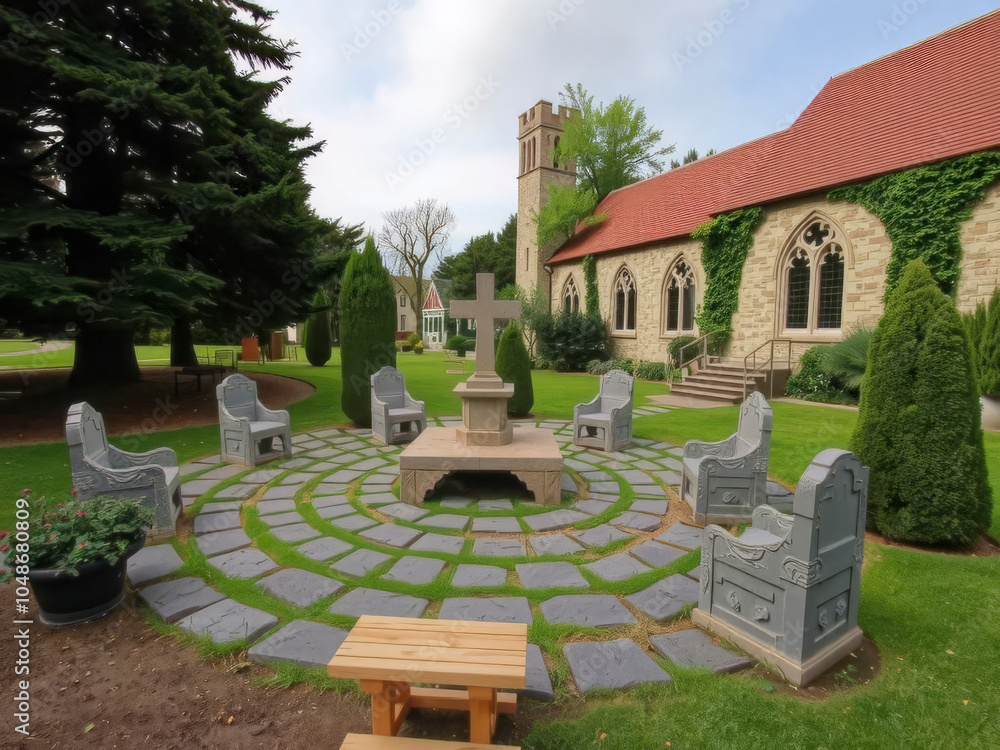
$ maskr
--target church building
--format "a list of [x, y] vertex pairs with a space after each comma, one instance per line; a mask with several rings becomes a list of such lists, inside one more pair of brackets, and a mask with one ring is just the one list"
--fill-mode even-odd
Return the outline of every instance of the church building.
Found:
[[[602, 318], [608, 322], [617, 356], [663, 361], [675, 336], [700, 336], [698, 321], [710, 279], [702, 262], [703, 244], [691, 236], [696, 227], [738, 209], [760, 208], [762, 214], [743, 262], [726, 356], [739, 359], [774, 340], [790, 341], [796, 358], [811, 345], [837, 342], [857, 326], [874, 325], [881, 313], [893, 243], [884, 220], [859, 203], [830, 192], [969, 155], [1000, 150], [1000, 10], [831, 78], [790, 127], [617, 190], [606, 197], [595, 210], [605, 218], [591, 227], [581, 225], [562, 247], [538, 249], [532, 213], [546, 201], [548, 184], [575, 185], [575, 171], [555, 164], [552, 154], [571, 110], [541, 101], [519, 117], [517, 283], [525, 289], [538, 285], [549, 294], [551, 310], [585, 309], [583, 257], [595, 258]], [[962, 312], [989, 298], [1000, 282], [1000, 181], [994, 177], [966, 207], [967, 215], [958, 225], [961, 247], [952, 292]], [[934, 231], [936, 218], [927, 213], [927, 231]], [[921, 211], [919, 202], [903, 210]]]

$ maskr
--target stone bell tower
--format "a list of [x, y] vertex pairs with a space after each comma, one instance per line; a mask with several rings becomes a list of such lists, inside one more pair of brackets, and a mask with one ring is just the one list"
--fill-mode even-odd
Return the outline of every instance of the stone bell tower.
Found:
[[536, 242], [537, 225], [533, 218], [533, 212], [538, 212], [548, 199], [548, 185], [574, 186], [576, 181], [575, 162], [557, 166], [554, 159], [554, 151], [559, 142], [565, 120], [580, 114], [577, 110], [562, 106], [555, 107], [549, 102], [542, 100], [518, 117], [518, 192], [516, 270], [516, 283], [527, 291], [538, 285], [549, 294], [549, 278], [543, 267], [556, 248], [552, 247], [539, 249]]

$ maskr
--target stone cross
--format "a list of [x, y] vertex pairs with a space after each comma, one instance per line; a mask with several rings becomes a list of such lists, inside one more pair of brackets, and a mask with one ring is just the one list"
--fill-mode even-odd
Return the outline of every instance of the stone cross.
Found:
[[493, 329], [495, 320], [516, 318], [520, 316], [521, 303], [517, 301], [495, 300], [494, 273], [476, 273], [476, 288], [477, 296], [475, 300], [451, 301], [449, 316], [453, 318], [472, 318], [476, 320], [477, 338], [475, 350], [475, 375], [484, 375], [495, 374], [495, 352], [493, 342]]

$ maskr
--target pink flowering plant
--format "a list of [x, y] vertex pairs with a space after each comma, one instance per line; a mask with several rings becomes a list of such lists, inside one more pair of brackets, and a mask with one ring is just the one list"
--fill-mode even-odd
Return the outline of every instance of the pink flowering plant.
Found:
[[74, 489], [72, 501], [54, 503], [42, 497], [32, 502], [29, 527], [30, 569], [47, 569], [64, 570], [76, 576], [76, 566], [87, 562], [103, 560], [113, 565], [118, 562], [132, 543], [139, 539], [143, 530], [151, 526], [155, 517], [155, 511], [138, 499], [99, 496], [87, 501], [79, 500]]

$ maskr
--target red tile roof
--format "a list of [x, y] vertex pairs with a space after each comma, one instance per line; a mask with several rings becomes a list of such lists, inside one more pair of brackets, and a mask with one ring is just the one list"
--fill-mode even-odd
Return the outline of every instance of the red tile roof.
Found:
[[432, 280], [430, 286], [430, 290], [423, 306], [423, 310], [433, 310], [444, 309], [438, 294], [434, 280]]
[[602, 224], [582, 229], [550, 258], [552, 264], [591, 254], [623, 249], [689, 234], [699, 224], [722, 212], [825, 190], [973, 152], [1000, 147], [1000, 9], [832, 78], [789, 128], [613, 192], [596, 209], [608, 216]]

